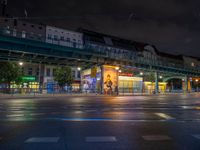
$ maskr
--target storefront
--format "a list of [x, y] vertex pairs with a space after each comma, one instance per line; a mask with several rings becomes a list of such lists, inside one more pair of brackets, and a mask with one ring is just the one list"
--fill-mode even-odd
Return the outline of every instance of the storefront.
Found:
[[105, 94], [106, 95], [126, 93], [142, 93], [143, 79], [142, 77], [134, 77], [134, 75], [129, 73], [123, 73], [119, 72], [119, 67], [115, 66], [104, 65], [100, 67], [97, 67], [96, 69], [96, 73], [93, 68], [89, 69], [83, 71], [82, 74], [81, 78], [82, 88], [84, 92], [92, 92], [96, 91], [96, 92]]
[[82, 71], [81, 78], [81, 87], [83, 88], [81, 88], [83, 92], [93, 93], [97, 92], [100, 93], [101, 91], [101, 68], [99, 67], [95, 67], [97, 66], [93, 67], [93, 68]]
[[120, 73], [119, 76], [119, 84], [118, 82], [119, 88], [119, 93], [141, 93], [142, 91], [143, 82], [143, 78], [141, 77], [134, 77], [133, 74], [127, 73], [129, 74], [125, 73]]
[[32, 76], [22, 76], [21, 78], [22, 82], [21, 84], [17, 84], [13, 82], [12, 84], [11, 82], [11, 87], [15, 93], [27, 93], [38, 92], [39, 90], [39, 82], [36, 82], [36, 77]]
[[[149, 94], [151, 94], [155, 92], [155, 82], [144, 82], [144, 87], [143, 92]], [[166, 88], [167, 84], [166, 82], [159, 82], [158, 84], [159, 92], [161, 93], [165, 93], [166, 92]]]

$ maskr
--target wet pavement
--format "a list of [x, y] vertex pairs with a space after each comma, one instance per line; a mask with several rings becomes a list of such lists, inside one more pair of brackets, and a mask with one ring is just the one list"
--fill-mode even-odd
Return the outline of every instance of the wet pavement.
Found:
[[104, 97], [100, 96], [84, 97], [51, 97], [19, 98], [0, 99], [0, 150], [116, 150], [200, 150], [200, 94], [192, 94], [190, 95], [173, 95], [151, 96]]

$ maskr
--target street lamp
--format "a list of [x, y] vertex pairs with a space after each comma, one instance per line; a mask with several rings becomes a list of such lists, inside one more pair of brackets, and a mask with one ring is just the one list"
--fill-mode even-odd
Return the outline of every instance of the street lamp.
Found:
[[115, 70], [119, 70], [119, 67], [115, 67]]
[[121, 73], [123, 71], [120, 70], [117, 72]]
[[144, 73], [142, 72], [140, 72], [141, 77]]
[[197, 89], [196, 89], [198, 93], [198, 81], [200, 80], [196, 79], [195, 81], [197, 86]]
[[77, 70], [80, 71], [81, 69], [82, 68], [78, 67]]
[[164, 78], [162, 77], [164, 76], [159, 76], [160, 79]]
[[19, 65], [22, 66], [23, 64], [23, 62], [19, 62]]

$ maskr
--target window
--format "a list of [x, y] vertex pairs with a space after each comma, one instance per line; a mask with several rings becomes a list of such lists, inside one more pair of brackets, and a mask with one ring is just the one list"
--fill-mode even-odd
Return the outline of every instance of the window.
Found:
[[79, 70], [77, 73], [77, 78], [80, 78], [81, 74]]
[[76, 73], [73, 69], [72, 74], [73, 78], [76, 78]]
[[67, 38], [67, 42], [70, 42], [70, 38]]
[[53, 76], [57, 75], [56, 74], [56, 68], [54, 68], [53, 71]]
[[52, 35], [50, 34], [49, 33], [47, 38], [49, 39], [52, 39]]
[[6, 29], [6, 34], [10, 34], [10, 27], [8, 25]]
[[192, 62], [191, 65], [193, 68], [195, 66], [194, 62]]
[[41, 25], [39, 28], [40, 29], [42, 29]]
[[14, 19], [14, 26], [17, 26], [17, 19]]
[[8, 22], [8, 20], [6, 19], [3, 21]]
[[32, 38], [34, 38], [34, 33], [32, 31], [30, 34], [30, 38], [34, 39]]
[[22, 38], [26, 38], [26, 32], [24, 31], [22, 31]]
[[17, 36], [17, 32], [16, 29], [13, 29], [13, 36]]
[[31, 25], [32, 28], [34, 28], [34, 25]]
[[39, 76], [39, 68], [37, 68], [36, 71], [36, 75]]
[[61, 36], [60, 40], [61, 39], [63, 42], [64, 40], [64, 36]]
[[32, 75], [32, 68], [28, 68], [28, 75]]
[[23, 22], [23, 26], [26, 26], [25, 22], [24, 24]]
[[54, 40], [57, 41], [58, 41], [58, 36], [56, 35], [54, 35]]
[[47, 68], [46, 71], [46, 76], [49, 77], [50, 77], [50, 68]]

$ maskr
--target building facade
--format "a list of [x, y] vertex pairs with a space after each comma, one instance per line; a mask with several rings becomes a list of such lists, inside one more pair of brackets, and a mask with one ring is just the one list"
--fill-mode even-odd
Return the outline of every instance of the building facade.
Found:
[[2, 32], [6, 35], [20, 38], [24, 38], [34, 40], [41, 41], [45, 41], [46, 31], [46, 26], [41, 24], [30, 23], [25, 21], [19, 20], [15, 18], [0, 18], [0, 27]]
[[46, 29], [46, 42], [49, 43], [56, 44], [69, 47], [79, 48], [83, 48], [83, 37], [82, 33], [77, 32], [69, 30], [67, 30], [55, 27], [49, 26], [47, 26]]

